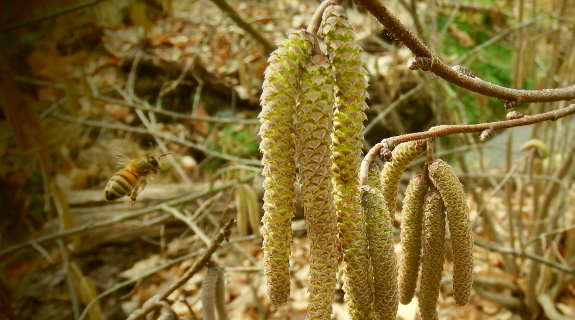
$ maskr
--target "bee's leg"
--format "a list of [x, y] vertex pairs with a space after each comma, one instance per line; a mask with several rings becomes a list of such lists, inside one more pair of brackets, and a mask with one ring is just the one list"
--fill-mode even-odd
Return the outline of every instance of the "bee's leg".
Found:
[[145, 180], [141, 180], [140, 182], [134, 189], [130, 194], [131, 207], [134, 203], [135, 203], [136, 199], [140, 192], [144, 190], [145, 186], [147, 185], [147, 181]]

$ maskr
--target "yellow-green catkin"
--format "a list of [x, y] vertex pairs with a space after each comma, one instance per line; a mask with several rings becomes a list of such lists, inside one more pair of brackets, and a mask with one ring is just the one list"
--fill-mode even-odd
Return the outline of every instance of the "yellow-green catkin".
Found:
[[372, 270], [372, 285], [374, 294], [373, 309], [376, 319], [388, 319], [392, 320], [396, 319], [398, 304], [398, 265], [395, 253], [393, 231], [393, 221], [386, 206], [384, 198], [381, 192], [380, 171], [376, 163], [371, 163], [368, 176], [369, 186], [360, 186], [361, 201], [366, 221], [366, 230], [368, 241], [369, 254]]
[[304, 31], [300, 31], [288, 35], [288, 39], [279, 44], [278, 49], [273, 52], [268, 60], [269, 65], [265, 72], [265, 77], [261, 99], [262, 110], [259, 116], [261, 124], [259, 134], [261, 138], [260, 149], [263, 154], [262, 160], [265, 192], [264, 197], [264, 211], [262, 232], [263, 240], [263, 264], [268, 286], [268, 294], [272, 303], [276, 305], [281, 305], [286, 303], [289, 297], [290, 287], [290, 277], [289, 262], [291, 235], [291, 220], [294, 215], [296, 195], [295, 191], [296, 175], [294, 118], [295, 108], [303, 66], [307, 63], [311, 54], [313, 39], [310, 34]]
[[409, 304], [414, 296], [419, 271], [421, 252], [421, 240], [423, 225], [423, 206], [426, 192], [427, 194], [428, 184], [422, 175], [416, 175], [410, 182], [407, 188], [403, 204], [402, 213], [401, 233], [402, 255], [399, 271], [399, 299], [402, 304]]
[[438, 191], [434, 190], [427, 193], [425, 197], [424, 214], [424, 225], [422, 249], [422, 262], [420, 288], [418, 296], [420, 313], [423, 320], [438, 320], [437, 303], [441, 282], [445, 252], [445, 207]]
[[456, 303], [461, 306], [467, 304], [470, 298], [471, 289], [473, 281], [474, 254], [474, 247], [473, 236], [467, 203], [465, 193], [462, 185], [451, 167], [445, 162], [440, 159], [437, 159], [428, 166], [430, 178], [441, 195], [446, 209], [447, 218], [452, 245], [454, 261], [453, 272], [453, 280], [454, 298]]
[[361, 49], [355, 42], [355, 35], [347, 19], [344, 9], [338, 5], [327, 6], [324, 12], [321, 31], [325, 37], [327, 48], [332, 57], [332, 63], [335, 74], [335, 91], [334, 130], [332, 137], [332, 149], [334, 198], [337, 209], [338, 224], [343, 253], [344, 269], [344, 283], [345, 299], [348, 304], [351, 319], [365, 319], [370, 317], [371, 311], [372, 293], [369, 281], [370, 273], [369, 262], [365, 232], [365, 222], [362, 211], [359, 193], [359, 183], [358, 176], [361, 158], [363, 122], [366, 118], [365, 111], [368, 107], [364, 100], [368, 97], [366, 74], [360, 55]]
[[386, 162], [381, 174], [381, 178], [383, 186], [383, 192], [387, 206], [391, 213], [395, 213], [400, 180], [403, 173], [409, 164], [415, 159], [422, 155], [425, 150], [426, 145], [424, 140], [419, 140], [415, 141], [411, 141], [400, 144], [393, 149], [392, 154], [392, 161]]
[[297, 107], [296, 118], [296, 159], [299, 170], [298, 179], [301, 189], [301, 199], [305, 214], [310, 242], [310, 278], [307, 314], [307, 319], [330, 319], [332, 311], [332, 306], [338, 266], [339, 244], [336, 211], [333, 196], [332, 178], [333, 178], [331, 155], [331, 136], [333, 129], [333, 95], [334, 77], [332, 68], [327, 58], [322, 54], [312, 55], [302, 75], [300, 100]]

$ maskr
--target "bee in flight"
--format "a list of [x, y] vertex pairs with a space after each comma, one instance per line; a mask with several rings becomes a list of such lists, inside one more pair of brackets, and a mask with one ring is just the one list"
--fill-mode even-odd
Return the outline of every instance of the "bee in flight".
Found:
[[132, 206], [134, 204], [139, 193], [144, 190], [147, 183], [146, 179], [157, 173], [160, 169], [158, 160], [162, 157], [168, 155], [169, 153], [156, 157], [148, 155], [134, 159], [128, 162], [125, 167], [116, 173], [110, 180], [106, 186], [105, 191], [105, 197], [107, 201], [115, 200], [126, 195], [130, 196], [131, 204]]

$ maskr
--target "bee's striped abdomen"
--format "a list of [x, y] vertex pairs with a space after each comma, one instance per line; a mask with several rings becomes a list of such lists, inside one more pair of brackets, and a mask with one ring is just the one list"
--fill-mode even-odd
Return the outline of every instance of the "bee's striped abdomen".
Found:
[[138, 183], [139, 179], [135, 174], [127, 170], [119, 170], [110, 180], [106, 187], [105, 192], [105, 196], [108, 201], [117, 199], [126, 195], [132, 192]]

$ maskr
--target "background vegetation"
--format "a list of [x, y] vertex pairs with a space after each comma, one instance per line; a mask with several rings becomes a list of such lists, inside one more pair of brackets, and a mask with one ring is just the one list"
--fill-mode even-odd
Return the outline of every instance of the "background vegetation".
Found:
[[[252, 187], [258, 200], [262, 198], [257, 133], [261, 86], [270, 46], [281, 41], [289, 30], [305, 27], [319, 2], [278, 0], [229, 2], [235, 12], [269, 42], [256, 39], [212, 2], [180, 0], [63, 1], [4, 1], [0, 6], [0, 107], [0, 177], [1, 287], [0, 312], [23, 319], [77, 319], [89, 301], [123, 281], [132, 281], [101, 298], [89, 317], [93, 318], [122, 319], [186, 271], [224, 222], [237, 216], [235, 190], [246, 184]], [[476, 281], [470, 305], [457, 308], [450, 295], [450, 272], [445, 272], [439, 306], [441, 319], [575, 318], [575, 227], [575, 168], [571, 164], [575, 131], [572, 116], [556, 121], [502, 131], [481, 145], [476, 134], [459, 134], [437, 140], [436, 152], [455, 166], [467, 192], [478, 246], [476, 252]], [[445, 63], [465, 65], [476, 76], [501, 86], [528, 89], [566, 87], [575, 84], [575, 7], [570, 0], [524, 1], [474, 1], [384, 1]], [[472, 93], [422, 71], [409, 71], [405, 64], [412, 54], [388, 34], [372, 16], [348, 3], [344, 3], [361, 46], [371, 81], [365, 149], [387, 137], [426, 130], [438, 124], [469, 124], [504, 120], [503, 101]], [[213, 258], [226, 272], [226, 303], [232, 319], [299, 319], [304, 317], [309, 251], [301, 216], [296, 216], [292, 260], [292, 292], [289, 304], [276, 309], [267, 300], [261, 265], [261, 237], [253, 224], [241, 233], [233, 226], [230, 244], [221, 247]], [[131, 207], [126, 201], [107, 203], [102, 196], [106, 183], [120, 167], [113, 155], [119, 152], [133, 158], [148, 153], [172, 153], [161, 162], [164, 169]], [[169, 297], [177, 315], [199, 314], [202, 271]], [[517, 110], [529, 115], [567, 107], [568, 101], [519, 105]], [[334, 308], [335, 318], [346, 319], [340, 286]], [[400, 308], [401, 319], [419, 318], [414, 303]], [[405, 181], [421, 171], [421, 161], [414, 163]], [[543, 259], [541, 272], [532, 272], [533, 259]], [[68, 237], [49, 236], [68, 230], [76, 230]], [[49, 241], [25, 242], [48, 234]], [[535, 301], [543, 292], [549, 301]], [[402, 221], [397, 211], [396, 228]]]

